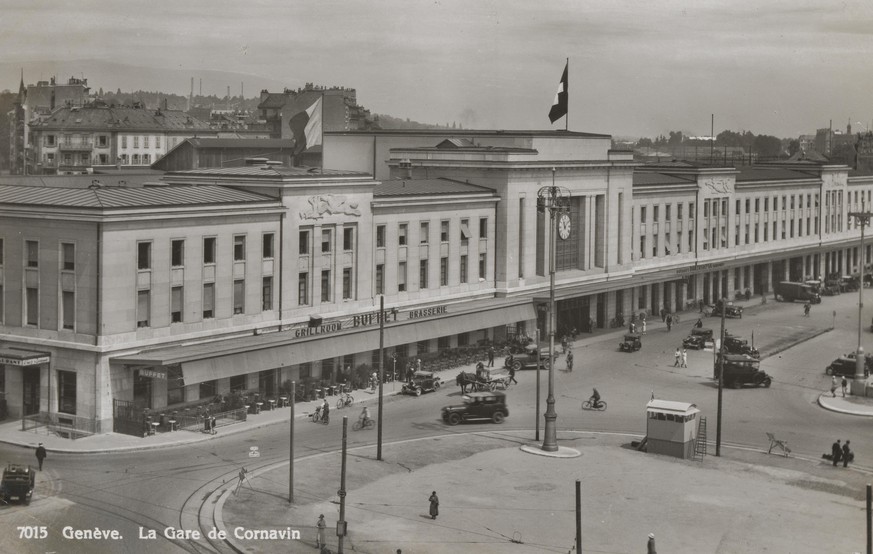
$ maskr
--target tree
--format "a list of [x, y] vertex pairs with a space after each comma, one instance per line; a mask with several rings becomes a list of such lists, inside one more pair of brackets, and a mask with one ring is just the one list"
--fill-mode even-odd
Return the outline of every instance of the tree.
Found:
[[644, 137], [639, 139], [636, 145], [637, 148], [648, 148], [654, 146], [654, 144], [652, 140]]
[[782, 151], [781, 140], [774, 136], [764, 135], [755, 136], [753, 143], [753, 150], [757, 153], [760, 158], [776, 158], [782, 156]]
[[669, 138], [667, 142], [667, 146], [681, 146], [684, 139], [682, 131], [669, 131]]
[[797, 153], [800, 149], [800, 145], [799, 140], [795, 139], [791, 139], [788, 144], [788, 153], [790, 157]]

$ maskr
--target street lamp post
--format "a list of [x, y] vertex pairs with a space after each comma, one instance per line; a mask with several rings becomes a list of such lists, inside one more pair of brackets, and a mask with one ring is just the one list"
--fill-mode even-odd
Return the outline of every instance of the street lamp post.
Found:
[[853, 217], [860, 226], [861, 230], [859, 252], [860, 279], [859, 286], [858, 325], [856, 359], [856, 367], [855, 374], [853, 378], [852, 389], [853, 394], [857, 394], [859, 390], [864, 395], [866, 389], [865, 366], [866, 359], [863, 348], [861, 344], [863, 324], [863, 297], [865, 265], [866, 258], [864, 248], [864, 238], [866, 225], [869, 225], [871, 216], [873, 216], [871, 212], [862, 211], [860, 212], [849, 212], [849, 217]]
[[[555, 329], [556, 324], [555, 303], [556, 243], [556, 236], [558, 232], [559, 215], [562, 226], [561, 233], [563, 239], [570, 235], [570, 221], [567, 215], [569, 211], [569, 190], [554, 186], [556, 169], [552, 167], [552, 185], [539, 188], [537, 195], [537, 212], [544, 213], [547, 209], [550, 217], [549, 244], [549, 271], [550, 275], [548, 319], [549, 349], [549, 362], [547, 408], [545, 413], [544, 440], [542, 450], [548, 452], [558, 451], [556, 435], [556, 424], [557, 414], [555, 410], [554, 381], [554, 373]], [[539, 358], [539, 347], [537, 347], [537, 354]]]

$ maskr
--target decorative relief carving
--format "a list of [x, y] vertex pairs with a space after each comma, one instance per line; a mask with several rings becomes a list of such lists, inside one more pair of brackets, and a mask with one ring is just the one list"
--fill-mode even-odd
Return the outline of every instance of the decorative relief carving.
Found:
[[298, 216], [302, 219], [321, 219], [328, 215], [343, 215], [360, 216], [361, 213], [356, 202], [348, 202], [345, 196], [341, 195], [329, 195], [316, 195], [311, 197], [307, 200], [310, 206], [307, 210], [300, 211]]
[[715, 193], [724, 194], [733, 194], [733, 181], [726, 178], [708, 178], [703, 181], [703, 185]]

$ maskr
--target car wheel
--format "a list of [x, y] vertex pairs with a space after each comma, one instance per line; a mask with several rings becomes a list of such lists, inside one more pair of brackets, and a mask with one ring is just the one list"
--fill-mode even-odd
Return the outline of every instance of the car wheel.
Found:
[[739, 389], [741, 386], [740, 382], [737, 379], [729, 384], [729, 387], [735, 389]]
[[422, 392], [422, 389], [420, 388], [416, 388], [414, 392], [415, 396], [421, 396]]
[[828, 366], [825, 371], [826, 375], [833, 375], [833, 370], [831, 366]]
[[440, 389], [441, 384], [439, 381], [435, 381], [433, 387], [435, 392], [436, 391]]
[[518, 371], [522, 369], [522, 364], [519, 360], [515, 360], [512, 365], [515, 371]]
[[459, 424], [461, 420], [460, 415], [456, 413], [450, 413], [448, 416], [447, 420], [448, 424], [453, 426]]
[[492, 421], [496, 424], [500, 424], [504, 422], [505, 417], [503, 413], [498, 411], [499, 412], [495, 412], [492, 416]]
[[764, 379], [762, 384], [763, 384], [765, 388], [769, 388], [771, 384], [771, 380], [768, 376], [768, 378]]
[[551, 366], [551, 364], [549, 360], [543, 360], [542, 363], [542, 368], [545, 370], [549, 370]]

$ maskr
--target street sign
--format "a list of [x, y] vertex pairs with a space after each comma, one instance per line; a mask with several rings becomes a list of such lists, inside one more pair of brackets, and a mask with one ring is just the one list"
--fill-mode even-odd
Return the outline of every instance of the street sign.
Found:
[[251, 446], [249, 452], [249, 457], [260, 457], [260, 453], [258, 447], [256, 446]]
[[344, 498], [346, 495], [347, 494], [346, 491], [341, 489], [342, 490], [338, 490], [337, 493], [340, 498]]

